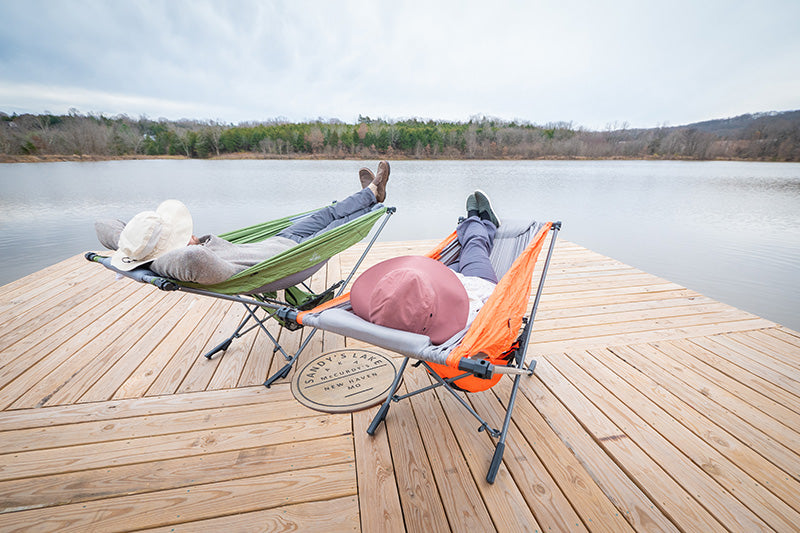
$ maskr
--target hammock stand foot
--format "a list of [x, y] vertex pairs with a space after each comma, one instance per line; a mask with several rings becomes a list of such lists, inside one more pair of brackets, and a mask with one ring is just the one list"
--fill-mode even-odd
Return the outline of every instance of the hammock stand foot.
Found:
[[232, 341], [232, 338], [230, 338], [225, 341], [221, 343], [211, 350], [204, 355], [205, 358], [210, 360], [216, 353], [220, 352], [224, 352], [230, 345]]
[[242, 331], [250, 320], [253, 319], [257, 322], [261, 322], [261, 321], [250, 308], [247, 304], [244, 304], [245, 308], [249, 311], [242, 320], [232, 335], [205, 354], [204, 357], [209, 360], [217, 353], [226, 351], [234, 339], [238, 338], [258, 326], [254, 325], [247, 329]]
[[287, 377], [293, 365], [290, 363], [284, 366], [277, 372], [271, 376], [265, 381], [264, 386], [269, 389], [273, 383], [279, 380]]
[[283, 367], [265, 381], [264, 386], [269, 389], [275, 381], [288, 377], [291, 371], [293, 366], [301, 354], [310, 343], [318, 329], [314, 328], [305, 338], [298, 350], [293, 356], [289, 356], [278, 343], [276, 339], [272, 341], [276, 347], [284, 356], [287, 362]]
[[486, 481], [491, 484], [494, 483], [497, 474], [499, 470], [504, 452], [505, 446], [505, 442], [498, 442], [496, 449], [491, 462], [489, 470], [487, 474]]
[[[432, 389], [442, 387], [464, 406], [471, 415], [481, 423], [478, 431], [485, 431], [492, 437], [498, 439], [495, 449], [486, 477], [486, 481], [491, 484], [495, 481], [501, 465], [515, 401], [523, 375], [529, 376], [533, 372], [516, 375], [507, 406], [502, 430], [495, 429], [474, 410], [458, 393], [453, 387], [453, 383], [472, 374], [468, 373], [446, 379], [441, 377], [430, 365], [423, 361], [416, 362], [414, 366], [424, 366], [435, 380], [433, 384], [407, 393], [401, 396], [395, 395], [409, 359], [405, 357], [391, 388], [388, 396], [366, 430], [368, 435], [373, 436], [382, 421], [384, 422], [391, 404]], [[524, 353], [527, 349], [521, 349], [521, 360], [524, 361]], [[536, 364], [534, 360], [530, 369]]]
[[407, 356], [403, 361], [399, 370], [391, 386], [390, 390], [386, 399], [367, 429], [367, 434], [373, 436], [381, 422], [385, 420], [388, 411], [392, 401], [398, 401], [398, 399], [395, 395], [409, 360]]
[[367, 430], [367, 434], [373, 437], [380, 423], [384, 421], [389, 408], [391, 399], [387, 397], [387, 399], [381, 407], [369, 426]]

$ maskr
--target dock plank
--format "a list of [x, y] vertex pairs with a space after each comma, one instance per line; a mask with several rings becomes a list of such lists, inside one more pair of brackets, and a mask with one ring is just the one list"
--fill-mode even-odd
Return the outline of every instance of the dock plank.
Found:
[[94, 384], [81, 398], [81, 402], [99, 401], [111, 399], [136, 398], [143, 396], [161, 373], [170, 363], [187, 340], [194, 334], [197, 327], [211, 310], [211, 303], [197, 298], [189, 299], [188, 308], [184, 311], [177, 322], [154, 348], [146, 352], [146, 357], [140, 358], [125, 358], [131, 361], [123, 363], [115, 370], [117, 377], [113, 378], [104, 376], [115, 389], [110, 397], [99, 383]]
[[[274, 344], [264, 332], [259, 330], [249, 334], [256, 336], [250, 349], [248, 357], [239, 379], [237, 386], [241, 387], [246, 386], [262, 384], [266, 381], [273, 359], [281, 356], [276, 354]], [[281, 328], [274, 320], [270, 320], [266, 325], [268, 331], [277, 338]]]
[[[0, 364], [0, 389], [4, 387], [27, 370], [46, 358], [54, 350], [68, 341], [76, 344], [76, 331], [80, 331], [92, 325], [96, 326], [101, 316], [105, 314], [108, 310], [91, 298], [87, 298], [76, 306], [48, 322], [40, 324], [31, 330], [22, 339], [12, 337], [2, 351], [3, 360]], [[94, 296], [102, 301], [111, 296], [122, 297], [128, 296], [134, 292], [135, 286], [130, 284], [120, 291], [113, 287], [108, 287], [97, 292]], [[82, 337], [87, 340], [92, 337]]]
[[[48, 394], [36, 405], [57, 405], [75, 403], [86, 392], [87, 388], [101, 381], [100, 385], [106, 388], [109, 397], [119, 384], [115, 383], [108, 386], [101, 380], [113, 366], [124, 360], [127, 353], [147, 353], [156, 346], [164, 334], [169, 331], [187, 306], [187, 298], [173, 298], [169, 299], [154, 299], [146, 319], [139, 320], [132, 326], [120, 321], [106, 333], [115, 339], [103, 348], [92, 344], [88, 358], [74, 357], [61, 368], [59, 374], [69, 372], [69, 380], [62, 383], [50, 377], [41, 385], [48, 387], [50, 383], [56, 386], [49, 391], [41, 389]], [[169, 312], [179, 306], [178, 314]]]
[[[389, 439], [393, 462], [405, 466], [401, 469], [396, 469], [395, 473], [406, 529], [412, 531], [451, 531], [444, 507], [437, 490], [431, 465], [424, 446], [420, 430], [410, 403], [401, 402], [393, 405], [386, 420], [376, 431], [387, 431]], [[402, 388], [401, 393], [407, 392]]]
[[127, 440], [144, 436], [150, 437], [244, 425], [311, 416], [318, 414], [291, 399], [260, 404], [256, 411], [252, 405], [213, 408], [180, 413], [168, 413], [120, 419], [73, 423], [67, 426], [61, 425], [26, 429], [4, 432], [0, 444], [0, 454], [6, 454], [36, 450], [59, 448], [84, 444]]
[[209, 310], [200, 321], [185, 341], [180, 345], [175, 354], [162, 368], [145, 392], [145, 396], [154, 396], [177, 393], [194, 366], [210, 365], [202, 355], [216, 345], [210, 338], [220, 329], [219, 324], [223, 319], [234, 307], [232, 302], [217, 300], [211, 304]]
[[0, 455], [4, 467], [0, 471], [0, 480], [11, 480], [29, 477], [34, 474], [47, 475], [102, 468], [110, 464], [123, 465], [180, 457], [201, 456], [207, 453], [303, 440], [340, 435], [350, 433], [350, 422], [343, 417], [334, 418], [320, 416], [295, 419], [277, 420], [269, 423], [251, 424], [236, 427], [235, 432], [229, 428], [211, 429], [164, 435], [138, 437], [117, 441], [81, 444], [66, 449], [26, 451]]
[[[691, 359], [680, 366], [670, 362], [680, 358], [693, 348], [689, 345], [677, 341], [654, 346], [646, 345], [612, 349], [617, 356], [625, 349], [625, 360], [641, 368], [646, 368], [650, 376], [658, 376], [658, 384], [669, 385], [669, 390], [700, 410], [713, 416], [713, 420], [724, 422], [725, 426], [735, 431], [736, 437], [777, 463], [784, 463], [788, 473], [795, 476], [800, 474], [793, 471], [800, 458], [797, 452], [800, 448], [800, 416], [792, 411], [751, 389], [743, 388], [739, 383], [729, 379], [704, 365], [693, 365]], [[708, 379], [709, 375], [719, 379]]]
[[222, 407], [246, 405], [256, 405], [273, 402], [281, 402], [294, 399], [287, 384], [279, 384], [269, 391], [260, 387], [252, 387], [176, 395], [117, 400], [90, 404], [76, 404], [47, 407], [29, 410], [0, 411], [0, 431], [59, 426], [64, 426], [93, 421], [110, 421], [138, 417], [145, 417], [168, 413], [182, 413], [188, 411], [199, 411]]
[[16, 342], [30, 335], [39, 328], [56, 320], [62, 315], [70, 313], [76, 306], [89, 299], [94, 299], [97, 294], [112, 283], [111, 279], [104, 277], [92, 277], [84, 283], [74, 283], [57, 294], [49, 294], [47, 299], [43, 301], [34, 298], [35, 305], [27, 311], [22, 307], [15, 305], [13, 311], [4, 313], [0, 310], [0, 316], [9, 317], [0, 326], [0, 351], [5, 351]]
[[[444, 418], [451, 422], [450, 427], [462, 451], [469, 470], [489, 513], [497, 531], [506, 532], [541, 531], [541, 527], [527, 503], [522, 492], [509, 472], [506, 466], [502, 464], [493, 485], [486, 483], [485, 479], [488, 469], [485, 458], [493, 455], [496, 448], [487, 432], [476, 432], [476, 421], [460, 404], [454, 397], [442, 389], [438, 389], [438, 400], [442, 405]], [[486, 418], [494, 414], [495, 426], [502, 426], [503, 417], [496, 412], [492, 413], [483, 410], [480, 404], [472, 404]], [[490, 392], [474, 396], [491, 397]], [[433, 383], [428, 378], [421, 383]], [[467, 400], [468, 395], [462, 394], [461, 398]]]
[[767, 356], [762, 352], [742, 341], [742, 336], [727, 335], [723, 336], [716, 336], [709, 340], [721, 345], [726, 349], [735, 353], [735, 359], [738, 365], [743, 366], [749, 371], [778, 386], [794, 396], [800, 396], [800, 381], [795, 377], [797, 371], [778, 361]]
[[[515, 510], [514, 515], [510, 520], [524, 519], [530, 511], [535, 517], [526, 525], [520, 524], [520, 530], [531, 529], [536, 523], [541, 531], [588, 531], [565, 495], [526, 439], [524, 433], [512, 419], [507, 446], [495, 484], [500, 483], [500, 488], [504, 487], [504, 482], [511, 479], [528, 506], [529, 512]], [[504, 405], [489, 391], [481, 394], [469, 395], [470, 404], [480, 412], [493, 415], [495, 420], [502, 420], [505, 416]], [[460, 441], [474, 441], [485, 447], [489, 437], [480, 435], [476, 439], [474, 423], [463, 425], [453, 425], [455, 431], [460, 431]], [[470, 466], [474, 472], [486, 473], [488, 466], [483, 458], [492, 456], [494, 452], [494, 441], [489, 449], [482, 453], [474, 452], [466, 457], [476, 462]], [[499, 506], [490, 505], [490, 512], [501, 513], [507, 506], [503, 505]], [[512, 506], [516, 501], [516, 496], [512, 488], [504, 488], [510, 493]], [[519, 409], [520, 416], [525, 416], [526, 406], [522, 405]], [[487, 484], [479, 483], [481, 489], [491, 489]], [[466, 418], [462, 410], [458, 409], [459, 418]], [[448, 416], [454, 416], [454, 409], [448, 409]], [[501, 520], [507, 520], [504, 515]], [[472, 437], [468, 434], [473, 431]]]
[[[723, 410], [715, 411], [710, 402], [690, 403], [675, 397], [669, 389], [670, 382], [660, 374], [656, 374], [664, 385], [655, 382], [650, 375], [634, 369], [620, 361], [616, 354], [608, 350], [593, 350], [586, 353], [590, 356], [581, 359], [581, 366], [595, 377], [601, 376], [606, 379], [622, 378], [631, 388], [626, 390], [627, 404], [641, 406], [648, 400], [653, 403], [647, 405], [658, 407], [699, 438], [697, 442], [707, 444], [768, 490], [794, 508], [800, 508], [800, 483], [788, 476], [798, 475], [792, 471], [794, 465], [800, 464], [800, 457], [778, 442], [768, 438], [754, 427], [740, 423], [740, 419], [726, 416]], [[776, 461], [784, 463], [785, 471], [769, 460], [765, 452]], [[792, 433], [787, 427], [786, 435]], [[746, 444], [742, 439], [752, 440]]]
[[29, 510], [3, 515], [2, 527], [10, 529], [23, 528], [35, 523], [38, 531], [83, 532], [91, 529], [108, 532], [125, 531], [167, 526], [222, 516], [243, 513], [312, 501], [336, 499], [356, 494], [355, 472], [352, 464], [344, 464], [315, 468], [303, 469], [195, 486], [190, 489], [180, 488], [103, 500]]
[[756, 350], [761, 353], [764, 360], [772, 363], [772, 367], [790, 377], [796, 381], [800, 380], [800, 368], [797, 364], [797, 358], [800, 353], [796, 346], [775, 338], [761, 331], [756, 331], [751, 330], [730, 337], [735, 340]]
[[367, 429], [379, 407], [368, 409], [353, 413], [353, 427], [359, 490], [361, 530], [371, 532], [399, 532], [404, 531], [403, 515], [394, 472], [394, 467], [386, 431], [380, 431], [374, 436], [367, 436]]
[[358, 531], [358, 505], [355, 497], [346, 497], [328, 501], [283, 506], [279, 508], [242, 513], [235, 515], [181, 523], [179, 528], [170, 525], [162, 528], [139, 530], [143, 533], [173, 533], [178, 529], [185, 529], [191, 531], [213, 531], [230, 530], [239, 533], [257, 533], [265, 531], [301, 531], [305, 533], [321, 533]]
[[[445, 509], [451, 529], [459, 531], [490, 531], [494, 526], [475, 483], [473, 481], [459, 442], [452, 432], [449, 424], [441, 424], [440, 420], [447, 420], [440, 403], [422, 396], [413, 396], [411, 402], [425, 449], [430, 462], [439, 496]], [[408, 372], [404, 374], [404, 381], [409, 389], [415, 390], [430, 384], [429, 380], [422, 379], [421, 372]]]
[[[212, 349], [228, 338], [244, 317], [246, 312], [241, 305], [235, 304], [228, 308], [217, 324], [215, 329], [201, 350], [197, 351], [190, 369], [179, 385], [178, 392], [192, 392], [225, 388], [220, 386], [211, 386], [212, 380], [227, 354], [217, 354], [212, 360], [200, 356]], [[236, 357], [236, 353], [241, 354], [242, 344], [233, 342], [228, 350], [232, 352], [232, 356]]]
[[[67, 292], [85, 276], [92, 272], [86, 263], [77, 261], [76, 258], [71, 258], [57, 265], [25, 277], [0, 288], [0, 323], [24, 314], [33, 307], [46, 307], [49, 299], [55, 294]], [[8, 313], [11, 309], [15, 313]]]
[[[110, 308], [100, 307], [92, 321], [82, 323], [85, 327], [76, 331], [70, 328], [65, 328], [57, 335], [42, 337], [34, 337], [30, 340], [40, 339], [33, 349], [28, 349], [16, 359], [20, 372], [0, 390], [0, 408], [27, 408], [44, 405], [48, 399], [47, 395], [71, 377], [65, 370], [52, 374], [77, 354], [93, 349], [102, 350], [119, 329], [113, 330], [113, 326], [129, 311], [130, 307], [146, 299], [146, 292], [137, 288], [130, 292], [124, 291], [119, 295], [125, 298]], [[50, 386], [42, 385], [45, 379], [51, 380]], [[75, 361], [83, 363], [83, 357], [77, 356]], [[135, 288], [129, 283], [129, 288]]]
[[26, 478], [0, 482], [0, 513], [78, 503], [199, 485], [225, 480], [238, 479], [301, 469], [352, 462], [352, 441], [347, 435], [293, 443], [286, 443], [205, 454], [201, 462], [193, 457], [180, 457], [119, 466], [112, 465], [101, 468]]

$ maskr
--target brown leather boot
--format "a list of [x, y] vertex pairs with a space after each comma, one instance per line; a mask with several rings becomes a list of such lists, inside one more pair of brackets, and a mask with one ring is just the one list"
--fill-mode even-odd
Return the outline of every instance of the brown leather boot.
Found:
[[371, 183], [375, 180], [375, 175], [370, 169], [365, 167], [359, 170], [359, 178], [362, 188], [365, 188]]
[[376, 199], [378, 203], [382, 203], [386, 197], [386, 184], [387, 184], [390, 172], [390, 167], [388, 162], [384, 160], [378, 164], [378, 170], [374, 181], [373, 182], [377, 188]]

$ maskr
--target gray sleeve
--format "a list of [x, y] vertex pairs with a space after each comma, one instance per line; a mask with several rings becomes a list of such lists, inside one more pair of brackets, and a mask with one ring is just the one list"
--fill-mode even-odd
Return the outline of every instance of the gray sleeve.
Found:
[[112, 219], [101, 219], [96, 221], [95, 222], [95, 229], [98, 240], [104, 247], [110, 250], [117, 250], [120, 235], [126, 224], [120, 220]]
[[230, 263], [222, 259], [212, 251], [201, 245], [191, 245], [167, 253], [153, 261], [150, 267], [157, 274], [174, 279], [208, 285], [222, 282], [230, 278], [240, 270]]

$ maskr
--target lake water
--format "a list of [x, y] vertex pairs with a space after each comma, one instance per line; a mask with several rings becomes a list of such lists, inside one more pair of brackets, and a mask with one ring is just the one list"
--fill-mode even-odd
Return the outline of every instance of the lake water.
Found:
[[[393, 161], [387, 204], [399, 208], [380, 240], [443, 239], [463, 212], [465, 196], [478, 187], [488, 192], [501, 217], [527, 216], [564, 222], [562, 238], [800, 331], [800, 164], [780, 163], [633, 161]], [[192, 210], [196, 234], [218, 233], [326, 204], [357, 190], [357, 170], [365, 164], [375, 169], [376, 161], [235, 161], [149, 160], [80, 163], [0, 164], [0, 285], [82, 252], [99, 248], [92, 225], [96, 217], [115, 217], [126, 220], [141, 210], [154, 209], [165, 198], [179, 198]]]

